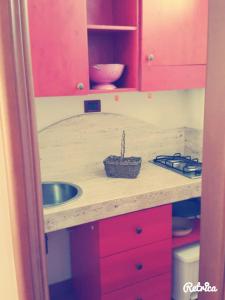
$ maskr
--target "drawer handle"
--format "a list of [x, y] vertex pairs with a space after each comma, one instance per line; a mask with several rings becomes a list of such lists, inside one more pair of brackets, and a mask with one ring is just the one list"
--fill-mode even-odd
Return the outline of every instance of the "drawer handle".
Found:
[[137, 264], [136, 265], [136, 270], [140, 271], [141, 270], [143, 269], [143, 264], [139, 263]]
[[137, 298], [135, 299], [137, 300], [143, 300], [143, 298], [139, 297]]
[[143, 231], [144, 230], [140, 227], [137, 227], [136, 230], [136, 232], [138, 235], [142, 233]]

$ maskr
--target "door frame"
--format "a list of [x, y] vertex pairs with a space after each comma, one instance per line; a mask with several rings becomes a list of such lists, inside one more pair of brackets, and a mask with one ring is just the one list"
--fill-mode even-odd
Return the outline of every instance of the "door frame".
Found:
[[199, 300], [220, 300], [225, 299], [224, 281], [225, 277], [224, 269], [225, 265], [225, 90], [224, 86], [225, 72], [225, 61], [224, 57], [225, 49], [225, 4], [224, 0], [209, 0], [209, 22], [208, 45], [208, 55], [207, 78], [205, 105], [204, 130], [203, 155], [202, 199], [201, 236], [200, 271], [200, 279], [201, 283], [209, 282], [211, 286], [216, 286], [219, 291], [216, 293], [202, 293]]
[[[0, 182], [0, 186], [4, 192], [4, 200], [9, 204], [10, 212], [10, 227], [15, 265], [18, 294], [18, 300], [48, 300], [47, 274], [44, 241], [43, 211], [41, 202], [40, 179], [40, 173], [36, 126], [33, 99], [33, 91], [30, 61], [27, 14], [27, 5], [26, 0], [6, 0], [1, 3], [0, 18], [0, 80], [1, 84], [0, 99], [0, 159], [5, 163], [1, 170], [5, 180]], [[205, 112], [204, 143], [203, 161], [204, 165], [202, 184], [203, 189], [202, 197], [201, 245], [200, 268], [200, 278], [201, 282], [209, 281], [211, 285], [216, 285], [220, 292], [214, 294], [206, 293], [200, 295], [200, 300], [224, 300], [225, 232], [225, 142], [221, 136], [225, 136], [225, 127], [220, 126], [224, 123], [225, 109], [224, 104], [225, 94], [223, 80], [225, 76], [225, 62], [220, 59], [225, 54], [225, 44], [224, 33], [220, 28], [225, 28], [225, 7], [224, 0], [210, 0], [209, 5], [209, 42], [208, 69]], [[222, 165], [218, 160], [218, 156], [222, 161]]]
[[9, 212], [10, 224], [7, 224], [10, 234], [9, 240], [4, 242], [12, 241], [12, 257], [16, 273], [11, 275], [15, 277], [14, 287], [17, 292], [17, 299], [24, 300], [49, 300], [48, 291], [44, 236], [43, 210], [41, 192], [39, 159], [35, 116], [33, 91], [30, 61], [27, 15], [27, 4], [25, 0], [6, 0], [1, 2], [0, 17], [0, 107], [0, 160], [4, 163], [1, 170], [4, 180], [0, 180], [0, 188], [3, 192], [4, 198], [4, 202], [9, 208]]

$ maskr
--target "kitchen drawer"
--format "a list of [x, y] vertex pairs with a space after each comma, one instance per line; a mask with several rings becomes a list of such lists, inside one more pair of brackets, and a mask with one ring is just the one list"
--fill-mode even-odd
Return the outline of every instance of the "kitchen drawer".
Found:
[[145, 245], [151, 243], [171, 238], [171, 228], [172, 214], [171, 205], [165, 205], [160, 207], [152, 208], [111, 218], [103, 220], [99, 222], [100, 254], [101, 257], [107, 256], [116, 253]]
[[146, 280], [134, 285], [119, 290], [103, 296], [101, 300], [170, 300], [171, 298], [171, 275], [172, 274], [168, 273], [153, 278], [149, 280]]
[[171, 271], [171, 239], [163, 241], [152, 244], [138, 248], [100, 259], [101, 281], [102, 293], [105, 294], [124, 287], [150, 278], [158, 275], [166, 273]]

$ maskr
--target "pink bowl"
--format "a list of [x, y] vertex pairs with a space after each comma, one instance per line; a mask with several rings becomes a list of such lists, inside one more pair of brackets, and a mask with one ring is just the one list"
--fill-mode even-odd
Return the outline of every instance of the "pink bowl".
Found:
[[90, 80], [96, 83], [111, 83], [117, 81], [121, 76], [124, 70], [125, 65], [121, 64], [96, 64], [98, 65], [94, 65], [89, 68]]

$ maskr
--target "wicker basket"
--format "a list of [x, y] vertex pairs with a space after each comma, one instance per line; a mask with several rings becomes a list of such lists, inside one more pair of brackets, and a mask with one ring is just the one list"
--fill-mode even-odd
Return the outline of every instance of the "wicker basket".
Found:
[[139, 157], [135, 157], [121, 158], [121, 156], [109, 156], [103, 161], [105, 168], [106, 173], [108, 177], [121, 178], [136, 178], [138, 175], [140, 171], [141, 165], [141, 158]]
[[141, 157], [124, 157], [125, 151], [125, 133], [123, 130], [123, 133], [121, 143], [121, 156], [114, 156], [112, 155], [108, 157], [103, 161], [105, 168], [106, 174], [108, 177], [119, 178], [136, 178], [138, 175], [140, 171], [141, 165], [142, 160]]

